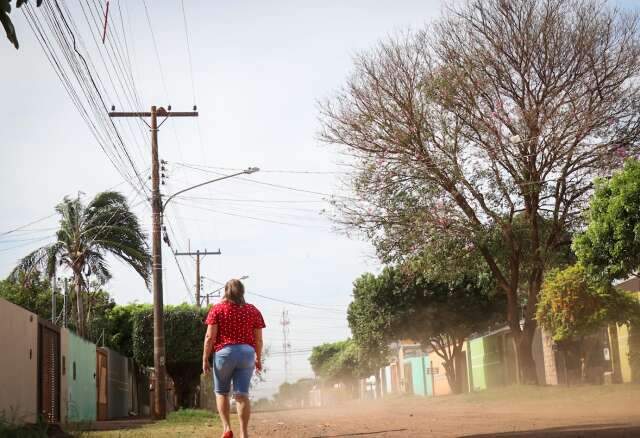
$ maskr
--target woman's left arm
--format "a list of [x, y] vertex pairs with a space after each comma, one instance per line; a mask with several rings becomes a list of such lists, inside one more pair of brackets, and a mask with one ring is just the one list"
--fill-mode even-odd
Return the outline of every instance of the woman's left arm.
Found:
[[217, 324], [207, 325], [207, 331], [204, 339], [203, 356], [202, 369], [204, 374], [209, 374], [211, 367], [208, 360], [211, 355], [213, 351], [213, 347], [217, 334]]

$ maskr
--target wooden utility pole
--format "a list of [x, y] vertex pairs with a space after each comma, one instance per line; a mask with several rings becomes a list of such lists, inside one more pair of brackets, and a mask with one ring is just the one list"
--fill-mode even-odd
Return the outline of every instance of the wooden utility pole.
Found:
[[57, 284], [56, 280], [55, 273], [54, 274], [51, 278], [51, 286], [52, 290], [51, 299], [51, 320], [52, 324], [56, 325], [56, 309], [57, 305], [56, 300], [56, 296], [55, 296]]
[[[117, 112], [113, 111], [109, 113], [109, 117], [133, 117], [142, 119], [149, 127], [151, 132], [152, 178], [152, 277], [153, 299], [154, 333], [154, 361], [155, 381], [154, 396], [152, 412], [154, 419], [164, 419], [166, 415], [166, 367], [165, 344], [163, 310], [162, 259], [161, 248], [161, 231], [163, 208], [160, 191], [160, 169], [158, 149], [158, 129], [170, 117], [197, 117], [199, 112], [171, 112], [171, 106], [168, 111], [162, 107], [151, 106], [151, 112]], [[159, 125], [158, 117], [165, 117]], [[143, 119], [150, 118], [150, 125]]]
[[198, 250], [194, 252], [177, 252], [173, 253], [177, 256], [196, 256], [196, 295], [195, 299], [197, 308], [201, 308], [201, 282], [200, 267], [201, 255], [203, 259], [207, 255], [221, 255], [221, 251], [210, 252], [206, 250], [202, 251]]
[[63, 327], [67, 328], [67, 307], [68, 287], [68, 279], [64, 277], [64, 287], [63, 308]]

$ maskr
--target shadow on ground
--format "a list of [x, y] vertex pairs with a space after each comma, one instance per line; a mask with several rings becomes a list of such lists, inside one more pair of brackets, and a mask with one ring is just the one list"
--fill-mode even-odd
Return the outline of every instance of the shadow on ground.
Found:
[[524, 431], [466, 435], [460, 437], [462, 438], [515, 438], [528, 437], [561, 438], [599, 438], [640, 437], [640, 426], [628, 424], [590, 424], [592, 425], [571, 426], [557, 427]]

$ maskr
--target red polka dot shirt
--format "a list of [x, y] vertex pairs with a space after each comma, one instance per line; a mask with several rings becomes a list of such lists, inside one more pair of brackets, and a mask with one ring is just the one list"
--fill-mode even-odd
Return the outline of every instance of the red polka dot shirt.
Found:
[[259, 310], [251, 304], [239, 305], [228, 301], [224, 301], [213, 306], [210, 310], [204, 324], [218, 326], [217, 334], [214, 345], [214, 349], [216, 352], [228, 345], [241, 344], [249, 344], [256, 350], [255, 339], [255, 329], [266, 327], [264, 320]]

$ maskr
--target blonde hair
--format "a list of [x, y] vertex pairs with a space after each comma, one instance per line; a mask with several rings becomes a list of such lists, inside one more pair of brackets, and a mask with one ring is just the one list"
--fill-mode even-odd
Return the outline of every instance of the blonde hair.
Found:
[[223, 300], [232, 302], [239, 305], [243, 305], [246, 304], [244, 297], [245, 290], [243, 284], [240, 280], [236, 279], [230, 279], [226, 284], [224, 290], [224, 295]]

